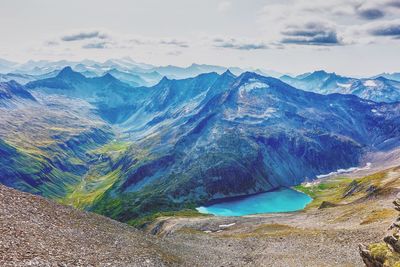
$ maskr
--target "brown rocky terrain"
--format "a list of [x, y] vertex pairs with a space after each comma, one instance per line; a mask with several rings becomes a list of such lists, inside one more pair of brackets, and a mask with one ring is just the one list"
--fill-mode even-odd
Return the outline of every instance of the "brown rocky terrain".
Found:
[[367, 244], [377, 242], [382, 239], [387, 227], [396, 215], [395, 211], [392, 207], [392, 202], [400, 188], [400, 168], [392, 168], [357, 179], [341, 177], [331, 178], [323, 181], [325, 189], [318, 191], [318, 184], [308, 190], [315, 200], [305, 210], [300, 212], [239, 217], [166, 218], [160, 218], [154, 223], [146, 227], [148, 231], [175, 245], [169, 248], [171, 252], [179, 256], [186, 262], [194, 262], [199, 266], [364, 266], [363, 261], [359, 254], [358, 247], [360, 243]]
[[69, 207], [60, 205], [46, 199], [17, 191], [0, 185], [0, 266], [160, 266], [176, 264], [179, 259], [167, 253], [157, 244], [157, 240], [132, 227], [95, 214], [79, 211]]

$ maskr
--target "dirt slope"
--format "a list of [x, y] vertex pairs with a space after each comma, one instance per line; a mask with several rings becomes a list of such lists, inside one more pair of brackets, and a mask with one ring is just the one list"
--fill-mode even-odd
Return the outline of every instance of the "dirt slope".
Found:
[[126, 225], [95, 214], [78, 211], [66, 206], [59, 205], [46, 199], [17, 191], [0, 185], [0, 266], [156, 266], [175, 265], [179, 262], [177, 258], [164, 252], [157, 243], [155, 238]]

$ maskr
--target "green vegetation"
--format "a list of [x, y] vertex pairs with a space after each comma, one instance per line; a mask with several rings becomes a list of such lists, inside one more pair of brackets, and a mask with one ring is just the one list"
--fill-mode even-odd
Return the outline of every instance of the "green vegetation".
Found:
[[[363, 177], [354, 179], [350, 178], [336, 177], [323, 180], [321, 182], [310, 185], [304, 185], [304, 184], [294, 187], [297, 190], [307, 194], [313, 198], [313, 201], [306, 207], [307, 209], [321, 207], [328, 207], [332, 205], [338, 205], [351, 203], [358, 199], [368, 197], [374, 194], [385, 194], [392, 191], [398, 182], [397, 180], [393, 181], [386, 181], [387, 173], [391, 170], [387, 170]], [[389, 211], [377, 211], [377, 216], [390, 216]], [[371, 215], [370, 218], [367, 218], [365, 223], [371, 222], [377, 219]]]
[[368, 248], [371, 252], [371, 256], [377, 261], [382, 263], [382, 266], [389, 267], [389, 266], [394, 267], [400, 267], [400, 256], [399, 254], [394, 252], [389, 248], [387, 244], [383, 243], [376, 243], [368, 246]]
[[299, 191], [303, 192], [313, 198], [313, 201], [305, 208], [311, 208], [318, 207], [324, 202], [338, 203], [342, 199], [345, 188], [350, 184], [352, 180], [347, 178], [336, 178], [334, 179], [326, 180], [322, 182], [308, 186], [303, 185], [299, 185], [293, 188]]
[[111, 142], [106, 144], [103, 146], [98, 148], [91, 151], [89, 153], [101, 155], [106, 155], [111, 157], [114, 159], [115, 159], [127, 150], [131, 144], [132, 143], [120, 141], [118, 141], [115, 140]]
[[66, 197], [62, 201], [62, 203], [71, 205], [77, 208], [90, 208], [97, 201], [102, 198], [105, 193], [114, 185], [116, 181], [120, 180], [122, 176], [121, 166], [117, 169], [113, 170], [112, 166], [129, 147], [131, 143], [114, 140], [100, 147], [90, 150], [88, 153], [95, 155], [96, 160], [90, 164], [89, 169], [85, 175], [78, 184], [69, 187], [69, 192]]
[[[64, 171], [52, 165], [50, 160], [41, 155], [27, 153], [26, 150], [22, 149], [16, 145], [12, 145], [0, 139], [0, 153], [3, 157], [0, 157], [0, 165], [1, 169], [0, 178], [5, 185], [11, 186], [21, 190], [50, 197], [57, 199], [64, 195], [66, 187], [77, 182], [79, 177], [67, 171]], [[18, 176], [18, 180], [14, 178]]]
[[83, 208], [88, 207], [94, 203], [98, 199], [117, 181], [121, 174], [120, 168], [105, 175], [101, 175], [97, 172], [93, 172], [87, 176], [77, 185], [73, 185], [73, 191], [66, 196], [61, 202], [65, 204], [71, 205], [77, 208]]

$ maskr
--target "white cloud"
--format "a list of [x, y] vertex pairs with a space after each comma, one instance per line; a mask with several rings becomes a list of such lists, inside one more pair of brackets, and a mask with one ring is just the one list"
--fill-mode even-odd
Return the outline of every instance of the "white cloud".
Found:
[[217, 37], [219, 38], [214, 38], [212, 41], [212, 45], [215, 47], [219, 48], [223, 48], [241, 50], [258, 50], [267, 49], [269, 48], [267, 44], [260, 40], [249, 39], [245, 39], [241, 38], [242, 39], [232, 38], [223, 38]]
[[[392, 23], [400, 14], [400, 0], [334, 0], [330, 1], [322, 0], [288, 0], [286, 1], [272, 1], [265, 5], [262, 10], [258, 15], [258, 19], [259, 23], [266, 33], [266, 37], [270, 43], [283, 41], [286, 46], [298, 44], [327, 45], [337, 45], [366, 44], [375, 41], [379, 42], [382, 36], [390, 36], [397, 37], [397, 27]], [[386, 28], [386, 31], [375, 31], [375, 35], [370, 31], [365, 30], [366, 26], [370, 27], [371, 22], [376, 23], [391, 24], [392, 28]], [[300, 25], [312, 25], [317, 22], [321, 25], [328, 25], [324, 31], [320, 30], [313, 30], [308, 27], [303, 27]], [[395, 37], [391, 40], [397, 40]]]

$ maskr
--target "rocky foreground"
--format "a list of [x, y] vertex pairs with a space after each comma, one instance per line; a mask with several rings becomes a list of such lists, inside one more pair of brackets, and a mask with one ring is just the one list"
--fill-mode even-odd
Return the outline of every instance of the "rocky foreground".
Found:
[[[390, 226], [385, 237], [383, 238], [383, 242], [366, 245], [360, 245], [360, 254], [366, 266], [371, 267], [388, 267], [393, 266], [400, 267], [400, 214]], [[395, 206], [395, 210], [400, 212], [400, 194], [398, 194], [395, 201], [393, 203]]]
[[177, 264], [177, 259], [160, 248], [155, 239], [129, 226], [95, 214], [83, 212], [58, 204], [46, 199], [17, 191], [0, 185], [0, 266], [161, 266]]

